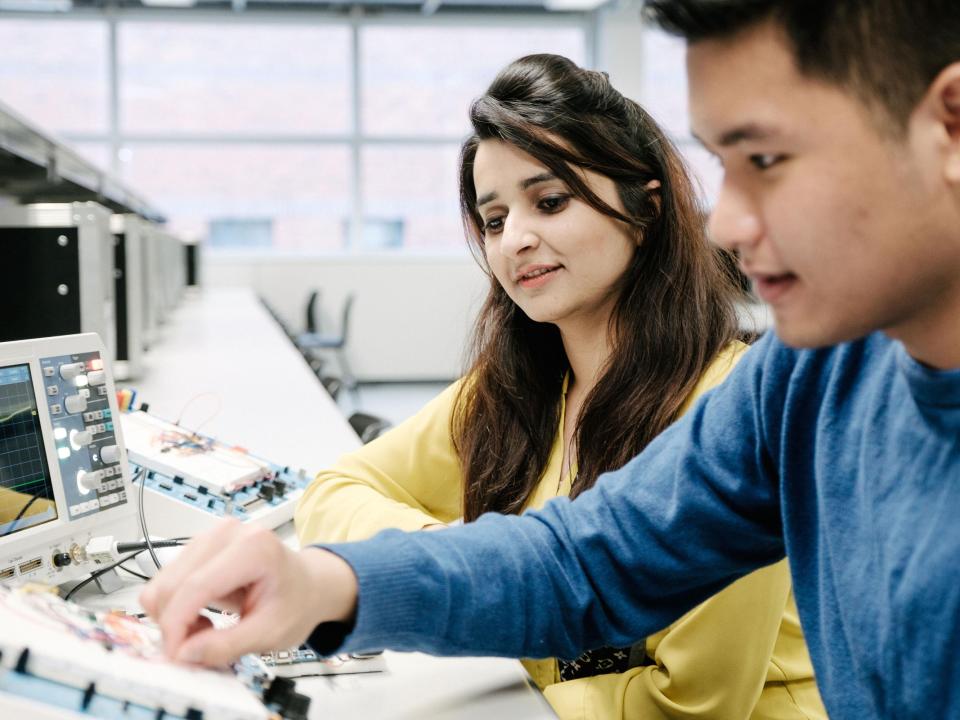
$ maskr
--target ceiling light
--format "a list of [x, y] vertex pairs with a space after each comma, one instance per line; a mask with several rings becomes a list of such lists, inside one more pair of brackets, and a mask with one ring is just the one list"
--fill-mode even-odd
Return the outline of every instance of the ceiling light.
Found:
[[196, 4], [196, 0], [141, 0], [142, 4], [149, 7], [170, 8], [181, 8], [192, 7]]
[[544, 0], [544, 5], [548, 10], [559, 11], [589, 11], [594, 10], [608, 2], [608, 0]]

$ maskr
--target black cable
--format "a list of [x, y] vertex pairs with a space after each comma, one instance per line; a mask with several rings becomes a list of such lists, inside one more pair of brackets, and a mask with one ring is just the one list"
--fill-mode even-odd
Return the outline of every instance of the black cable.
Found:
[[[145, 466], [140, 469], [138, 475], [140, 482], [138, 507], [139, 519], [144, 541], [157, 570], [162, 568], [154, 549], [154, 545], [149, 535], [146, 523], [144, 507], [144, 496], [146, 491], [145, 482], [147, 470]], [[135, 483], [137, 478], [132, 481]]]
[[[71, 589], [64, 597], [64, 601], [69, 601], [72, 596], [78, 591], [101, 576], [116, 568], [123, 570], [145, 581], [149, 581], [151, 578], [123, 566], [123, 563], [136, 558], [139, 554], [146, 551], [146, 547], [133, 553], [109, 565], [94, 572]], [[206, 610], [213, 613], [220, 614], [227, 614], [225, 611], [211, 606], [207, 606]], [[145, 617], [145, 614], [141, 613], [137, 617]]]
[[[127, 556], [109, 565], [94, 572], [75, 586], [64, 596], [64, 600], [68, 600], [76, 592], [80, 589], [104, 574], [115, 568], [121, 569], [146, 581], [151, 579], [144, 575], [123, 566], [122, 564], [136, 557], [147, 550], [146, 543], [127, 543], [122, 545], [118, 545], [118, 548], [124, 545], [141, 546], [137, 548]], [[154, 547], [159, 547], [182, 546], [188, 538], [177, 538], [165, 541], [159, 541], [154, 543]]]
[[[148, 546], [146, 542], [121, 543], [117, 543], [116, 550], [120, 554], [132, 552], [148, 550]], [[151, 541], [152, 547], [155, 549], [183, 546], [188, 538], [176, 538], [165, 540], [155, 540]]]
[[119, 565], [117, 569], [122, 570], [144, 581], [149, 581], [151, 578], [141, 573], [135, 571], [123, 565]]
[[135, 558], [144, 551], [149, 551], [154, 564], [158, 570], [162, 567], [155, 553], [155, 548], [174, 547], [181, 546], [190, 539], [186, 537], [174, 538], [157, 542], [152, 541], [147, 530], [144, 507], [145, 481], [147, 471], [146, 467], [142, 467], [132, 481], [132, 485], [140, 480], [138, 511], [141, 530], [144, 538], [143, 542], [133, 543], [117, 543], [117, 552], [131, 552], [127, 556], [109, 565], [94, 572], [75, 586], [64, 596], [64, 600], [68, 600], [79, 590], [106, 573], [118, 567], [144, 580], [149, 580], [148, 577], [122, 566], [127, 561]]
[[[132, 480], [133, 485], [140, 479], [138, 511], [141, 528], [144, 538], [144, 543], [130, 543], [118, 544], [118, 552], [120, 547], [138, 546], [135, 551], [123, 558], [94, 572], [75, 586], [64, 596], [64, 600], [68, 600], [79, 590], [108, 572], [135, 558], [144, 551], [149, 551], [158, 571], [161, 567], [154, 551], [154, 546], [167, 547], [172, 543], [176, 545], [182, 544], [183, 538], [161, 541], [155, 544], [151, 540], [147, 531], [144, 509], [145, 480], [147, 471], [145, 467], [141, 467], [140, 471]], [[130, 573], [135, 572], [123, 567]], [[145, 547], [139, 549], [141, 544]]]
[[140, 550], [94, 572], [87, 578], [81, 581], [75, 586], [64, 596], [64, 601], [68, 600], [79, 590], [103, 575], [124, 563], [131, 560], [145, 550]]
[[17, 523], [22, 519], [29, 508], [32, 504], [42, 497], [39, 495], [34, 495], [23, 507], [12, 521], [8, 528], [0, 537], [5, 537], [15, 531]]

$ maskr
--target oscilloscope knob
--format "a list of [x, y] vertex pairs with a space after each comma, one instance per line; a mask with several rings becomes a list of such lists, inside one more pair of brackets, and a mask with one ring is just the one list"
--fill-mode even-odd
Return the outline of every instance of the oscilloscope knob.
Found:
[[120, 458], [120, 455], [118, 446], [114, 444], [101, 447], [100, 452], [100, 458], [104, 463], [113, 464], [119, 462]]
[[84, 363], [80, 362], [60, 365], [60, 375], [65, 380], [71, 380], [84, 371], [85, 367]]
[[82, 447], [89, 445], [93, 440], [93, 433], [87, 429], [82, 431], [79, 431], [74, 434], [72, 440], [77, 446]]
[[87, 402], [86, 398], [78, 394], [76, 395], [71, 395], [64, 398], [64, 406], [67, 412], [71, 414], [76, 414], [85, 411], [87, 407]]
[[82, 472], [77, 477], [78, 488], [85, 492], [98, 490], [104, 474], [102, 470]]

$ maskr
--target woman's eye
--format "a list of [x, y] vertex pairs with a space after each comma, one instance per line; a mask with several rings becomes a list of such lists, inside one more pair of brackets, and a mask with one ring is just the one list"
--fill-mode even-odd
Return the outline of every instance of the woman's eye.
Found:
[[484, 222], [483, 227], [484, 234], [497, 234], [502, 231], [503, 225], [503, 217], [495, 217], [489, 219]]
[[538, 208], [547, 212], [557, 212], [565, 207], [569, 200], [569, 196], [565, 195], [557, 195], [543, 198], [538, 202]]
[[767, 154], [755, 154], [749, 156], [749, 160], [758, 170], [766, 170], [783, 160], [786, 156], [769, 153]]

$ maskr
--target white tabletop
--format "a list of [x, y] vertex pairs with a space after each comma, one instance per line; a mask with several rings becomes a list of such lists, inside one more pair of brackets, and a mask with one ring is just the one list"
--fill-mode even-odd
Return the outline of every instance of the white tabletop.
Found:
[[[155, 415], [174, 421], [182, 414], [182, 424], [222, 438], [274, 463], [304, 468], [312, 474], [359, 445], [356, 435], [291, 343], [249, 289], [215, 289], [188, 295], [164, 326], [157, 342], [147, 355], [143, 377], [125, 384], [136, 389]], [[361, 720], [387, 718], [397, 720], [463, 718], [468, 719], [556, 718], [518, 661], [498, 658], [436, 658], [425, 655], [387, 652], [387, 672], [298, 680], [298, 690], [313, 697], [310, 718]], [[78, 600], [95, 607], [133, 606], [137, 588], [130, 586], [113, 595], [100, 598], [85, 590], [78, 593]], [[290, 523], [277, 531], [287, 544], [296, 544]]]
[[306, 469], [311, 475], [334, 462], [340, 454], [359, 447], [359, 439], [294, 346], [249, 289], [216, 289], [188, 293], [161, 329], [157, 342], [145, 356], [143, 376], [121, 384], [138, 391], [138, 399], [149, 403], [151, 414], [172, 421], [181, 419], [183, 426], [222, 438], [276, 464]]

